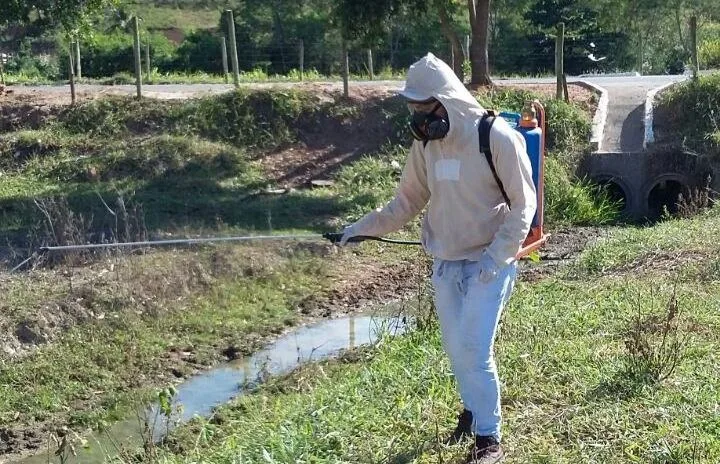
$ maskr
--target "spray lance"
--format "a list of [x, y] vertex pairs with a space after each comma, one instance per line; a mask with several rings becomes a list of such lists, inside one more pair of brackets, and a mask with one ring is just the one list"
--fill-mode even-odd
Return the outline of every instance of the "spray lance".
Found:
[[[51, 246], [41, 247], [28, 258], [10, 271], [15, 272], [33, 259], [40, 255], [78, 251], [122, 249], [169, 246], [187, 246], [191, 245], [233, 242], [269, 241], [288, 240], [315, 240], [324, 239], [329, 241], [333, 244], [338, 244], [342, 240], [343, 232], [331, 232], [320, 234], [271, 235], [260, 235], [200, 238], [190, 239], [176, 239], [147, 241], [125, 242], [104, 243], [77, 245]], [[392, 244], [403, 245], [421, 245], [420, 241], [399, 240], [370, 236], [356, 236], [349, 239], [347, 243], [357, 243], [365, 241], [375, 241]]]

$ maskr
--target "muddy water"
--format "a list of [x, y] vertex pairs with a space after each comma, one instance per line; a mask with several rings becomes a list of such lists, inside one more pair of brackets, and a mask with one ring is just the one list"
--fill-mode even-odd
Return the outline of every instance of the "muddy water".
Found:
[[[396, 334], [404, 332], [407, 327], [404, 321], [396, 317], [376, 316], [353, 316], [345, 318], [335, 319], [300, 328], [284, 336], [253, 356], [227, 363], [189, 379], [178, 387], [173, 406], [179, 413], [173, 419], [174, 423], [184, 422], [196, 416], [209, 416], [215, 407], [223, 404], [240, 395], [269, 376], [285, 374], [304, 363], [326, 359], [336, 356], [344, 350], [376, 342], [382, 334]], [[106, 457], [118, 455], [118, 443], [125, 449], [132, 449], [142, 444], [141, 421], [137, 418], [131, 418], [113, 425], [107, 433], [90, 435], [87, 440], [87, 447], [75, 450], [78, 454], [67, 462], [87, 464], [104, 463]], [[158, 418], [157, 406], [151, 406], [137, 415], [150, 418], [151, 423], [156, 420], [153, 436], [158, 439], [174, 426]], [[14, 462], [18, 464], [43, 464], [59, 462], [59, 458], [46, 452]]]

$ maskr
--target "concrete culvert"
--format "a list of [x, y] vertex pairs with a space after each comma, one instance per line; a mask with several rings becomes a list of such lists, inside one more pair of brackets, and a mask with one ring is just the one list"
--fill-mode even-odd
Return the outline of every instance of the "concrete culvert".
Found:
[[611, 178], [601, 178], [594, 181], [608, 196], [611, 201], [618, 203], [621, 211], [625, 211], [628, 203], [628, 197], [624, 188], [618, 183]]
[[657, 218], [663, 215], [666, 211], [674, 216], [678, 211], [678, 202], [682, 194], [686, 197], [689, 193], [689, 189], [680, 182], [673, 180], [664, 180], [657, 183], [650, 191], [648, 197], [648, 212], [650, 217]]

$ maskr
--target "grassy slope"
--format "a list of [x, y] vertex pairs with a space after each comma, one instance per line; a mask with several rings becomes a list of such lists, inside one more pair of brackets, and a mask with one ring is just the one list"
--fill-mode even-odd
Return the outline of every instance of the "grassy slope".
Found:
[[175, 8], [171, 6], [151, 5], [133, 5], [128, 7], [129, 11], [136, 13], [144, 22], [144, 27], [151, 30], [160, 29], [177, 28], [187, 32], [199, 29], [210, 29], [219, 27], [222, 8], [221, 6], [208, 8]]
[[[504, 317], [496, 351], [503, 383], [503, 407], [508, 463], [714, 463], [720, 460], [718, 405], [720, 401], [720, 380], [717, 376], [720, 347], [720, 262], [717, 257], [720, 234], [720, 209], [692, 220], [669, 221], [651, 229], [625, 229], [587, 252], [569, 273], [534, 284], [520, 283]], [[433, 326], [382, 344], [353, 365], [334, 363], [306, 367], [289, 379], [272, 384], [221, 409], [212, 423], [204, 422], [186, 428], [177, 448], [185, 451], [165, 458], [167, 463], [212, 462], [408, 462], [427, 463], [454, 462], [463, 455], [463, 447], [443, 448], [436, 443], [451, 428], [458, 403], [450, 370], [441, 349], [437, 327]], [[662, 315], [673, 290], [677, 288], [682, 332], [691, 336], [683, 360], [671, 377], [657, 384], [630, 369], [625, 341], [629, 325], [637, 312]], [[647, 262], [659, 249], [675, 254], [675, 260]]]
[[[241, 92], [187, 103], [151, 102], [137, 103], [129, 99], [109, 99], [87, 104], [62, 114], [41, 128], [3, 135], [0, 144], [2, 234], [5, 239], [22, 239], [27, 229], [35, 229], [35, 244], [49, 239], [42, 215], [32, 203], [34, 197], [50, 195], [66, 199], [70, 207], [85, 218], [86, 226], [61, 228], [75, 234], [62, 240], [84, 240], [100, 229], [118, 232], [117, 224], [97, 196], [99, 192], [113, 208], [119, 191], [128, 205], [141, 203], [149, 232], [160, 234], [225, 234], [267, 229], [269, 218], [276, 232], [322, 230], [351, 219], [388, 199], [399, 176], [391, 161], [403, 162], [404, 150], [385, 150], [339, 171], [334, 188], [301, 191], [278, 197], [245, 197], [267, 183], [255, 158], [266, 151], [298, 140], [304, 123], [318, 124], [326, 114], [350, 125], [362, 123], [362, 110], [339, 100], [323, 103], [303, 92]], [[162, 384], [215, 361], [226, 346], [238, 346], [244, 352], [254, 349], [263, 336], [300, 321], [298, 302], [311, 295], [318, 298], [332, 289], [348, 270], [376, 260], [390, 266], [418, 264], [417, 251], [375, 248], [372, 254], [331, 257], [321, 262], [319, 257], [271, 256], [270, 264], [252, 257], [264, 249], [205, 250], [194, 254], [175, 251], [105, 259], [89, 266], [80, 258], [67, 274], [51, 269], [0, 281], [4, 294], [13, 296], [1, 303], [3, 332], [13, 332], [21, 323], [40, 330], [48, 324], [78, 326], [53, 338], [42, 350], [21, 360], [0, 359], [0, 427], [20, 428], [43, 424], [93, 425], [116, 414], [146, 386]], [[386, 125], [399, 128], [406, 113], [389, 103]], [[582, 136], [575, 128], [588, 125], [559, 119], [558, 130]], [[497, 99], [497, 108], [510, 106], [528, 96], [507, 94]], [[180, 362], [172, 358], [177, 350], [193, 352], [193, 360]], [[49, 307], [52, 315], [65, 314], [64, 319], [45, 321], [40, 315]], [[224, 256], [236, 265], [217, 264], [217, 256]], [[249, 261], [257, 264], [250, 271], [237, 264]]]
[[720, 104], [720, 72], [706, 76], [701, 76], [696, 84], [691, 81], [674, 86], [660, 95], [658, 112], [660, 117], [656, 124], [656, 128], [660, 135], [660, 142], [682, 141], [683, 146], [714, 157], [720, 160], [720, 115], [716, 112]]

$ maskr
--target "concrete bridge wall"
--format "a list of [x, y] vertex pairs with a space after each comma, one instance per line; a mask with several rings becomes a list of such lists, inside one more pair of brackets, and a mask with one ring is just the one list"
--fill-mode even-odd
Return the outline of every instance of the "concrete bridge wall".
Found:
[[673, 198], [681, 191], [686, 194], [689, 190], [706, 187], [709, 176], [712, 182], [711, 187], [719, 192], [720, 162], [713, 163], [706, 157], [674, 148], [652, 148], [645, 152], [623, 153], [593, 153], [586, 156], [581, 162], [577, 174], [603, 184], [609, 183], [623, 192], [625, 199], [625, 214], [632, 219], [640, 219], [657, 215], [662, 209], [663, 202], [674, 204]]

